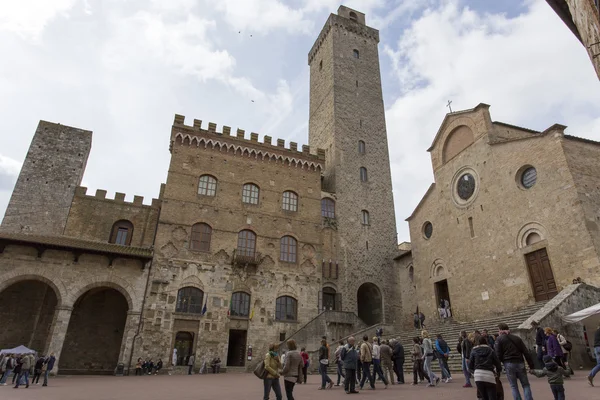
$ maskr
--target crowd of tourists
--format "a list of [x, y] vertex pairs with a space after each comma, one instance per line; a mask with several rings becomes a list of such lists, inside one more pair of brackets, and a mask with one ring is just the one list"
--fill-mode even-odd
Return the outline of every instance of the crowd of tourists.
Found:
[[6, 386], [8, 379], [12, 376], [11, 383], [16, 389], [25, 384], [25, 388], [29, 388], [30, 384], [30, 376], [31, 378], [31, 384], [38, 385], [40, 379], [43, 375], [43, 381], [42, 386], [48, 386], [48, 374], [53, 370], [56, 359], [52, 352], [48, 357], [42, 356], [37, 357], [32, 354], [0, 354], [0, 386]]

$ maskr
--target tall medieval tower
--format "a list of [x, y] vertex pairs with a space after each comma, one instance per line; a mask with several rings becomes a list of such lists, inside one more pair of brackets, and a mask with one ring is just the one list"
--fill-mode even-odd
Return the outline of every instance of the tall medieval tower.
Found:
[[335, 216], [336, 240], [332, 254], [339, 262], [339, 276], [334, 284], [343, 297], [342, 308], [346, 311], [355, 311], [369, 325], [381, 322], [392, 323], [400, 308], [399, 297], [395, 295], [395, 275], [393, 271], [393, 260], [397, 252], [397, 239], [388, 148], [378, 53], [379, 31], [366, 25], [364, 14], [340, 5], [337, 15], [331, 14], [307, 57], [310, 67], [310, 105], [309, 138], [311, 147], [326, 149], [326, 166], [323, 179], [323, 196], [335, 199]]

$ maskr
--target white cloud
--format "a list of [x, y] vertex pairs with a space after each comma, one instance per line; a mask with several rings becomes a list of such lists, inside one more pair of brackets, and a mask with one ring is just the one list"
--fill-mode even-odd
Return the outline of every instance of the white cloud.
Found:
[[2, 10], [0, 13], [0, 30], [5, 30], [13, 32], [26, 39], [37, 40], [40, 34], [48, 23], [58, 15], [67, 16], [67, 12], [74, 6], [77, 0], [19, 0], [17, 1], [3, 1], [1, 6]]
[[426, 152], [446, 112], [445, 105], [448, 99], [453, 100], [453, 110], [472, 108], [482, 101], [492, 105], [491, 113], [494, 119], [536, 129], [544, 129], [557, 122], [570, 125], [569, 133], [576, 135], [600, 139], [600, 117], [597, 106], [600, 102], [600, 85], [583, 48], [543, 0], [529, 2], [530, 8], [516, 18], [479, 13], [450, 1], [437, 8], [428, 10], [405, 31], [396, 46], [386, 48], [385, 52], [393, 61], [397, 78], [403, 93], [387, 110], [387, 119], [392, 162], [397, 217], [401, 240], [408, 240], [408, 227], [402, 220], [410, 215], [432, 181], [430, 157]]

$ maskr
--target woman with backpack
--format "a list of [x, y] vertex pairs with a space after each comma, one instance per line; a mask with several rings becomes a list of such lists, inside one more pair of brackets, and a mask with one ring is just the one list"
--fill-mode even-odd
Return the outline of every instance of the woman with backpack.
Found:
[[497, 382], [496, 378], [500, 373], [502, 369], [502, 364], [494, 351], [490, 348], [486, 337], [480, 336], [479, 341], [471, 351], [468, 366], [469, 371], [474, 377], [477, 389], [483, 400], [497, 400]]

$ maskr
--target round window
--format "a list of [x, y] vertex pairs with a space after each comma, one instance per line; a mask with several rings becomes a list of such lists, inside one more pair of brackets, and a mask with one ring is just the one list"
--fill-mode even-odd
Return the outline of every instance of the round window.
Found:
[[475, 178], [469, 173], [464, 173], [459, 179], [457, 183], [457, 193], [460, 198], [461, 199], [466, 201], [472, 197], [475, 191]]
[[535, 184], [537, 180], [537, 172], [535, 168], [533, 167], [528, 167], [522, 172], [521, 177], [521, 183], [524, 188], [528, 189], [535, 185]]
[[423, 229], [423, 234], [426, 239], [429, 239], [432, 235], [433, 231], [433, 227], [431, 222], [428, 221], [424, 224]]

